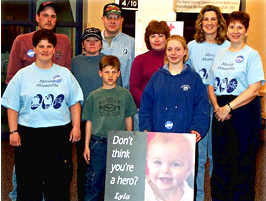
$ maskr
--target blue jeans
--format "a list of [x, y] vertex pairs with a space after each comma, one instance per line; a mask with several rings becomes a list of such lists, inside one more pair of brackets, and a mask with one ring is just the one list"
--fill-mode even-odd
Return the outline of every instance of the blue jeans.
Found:
[[98, 201], [100, 193], [104, 188], [105, 175], [106, 165], [107, 143], [107, 139], [91, 135], [90, 148], [90, 163], [87, 168], [85, 175], [85, 182], [84, 187], [85, 185], [84, 194], [85, 192], [84, 200], [87, 201]]
[[139, 112], [137, 112], [134, 116], [133, 120], [134, 118], [134, 131], [139, 131]]
[[17, 197], [17, 187], [16, 176], [15, 171], [15, 167], [14, 165], [12, 177], [12, 182], [13, 188], [11, 192], [9, 192], [9, 197], [12, 201], [16, 201]]
[[196, 178], [195, 198], [194, 200], [197, 201], [204, 201], [204, 194], [205, 196], [204, 189], [205, 169], [205, 165], [207, 161], [207, 158], [209, 158], [210, 168], [209, 174], [211, 177], [213, 167], [212, 156], [212, 120], [213, 108], [211, 105], [210, 110], [210, 126], [208, 131], [205, 137], [198, 142], [197, 147], [197, 159]]

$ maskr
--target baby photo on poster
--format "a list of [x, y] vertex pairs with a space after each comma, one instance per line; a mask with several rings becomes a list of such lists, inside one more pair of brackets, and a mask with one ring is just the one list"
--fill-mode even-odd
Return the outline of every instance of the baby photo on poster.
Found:
[[146, 168], [145, 191], [145, 201], [168, 201], [172, 200], [177, 201], [193, 201], [194, 189], [194, 175], [195, 153], [195, 136], [190, 134], [162, 133], [148, 133], [147, 145], [146, 160]]

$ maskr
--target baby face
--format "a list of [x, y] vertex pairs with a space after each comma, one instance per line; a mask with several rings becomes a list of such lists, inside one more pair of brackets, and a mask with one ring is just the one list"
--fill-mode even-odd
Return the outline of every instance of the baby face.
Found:
[[152, 183], [157, 186], [158, 189], [163, 190], [174, 190], [184, 183], [184, 181], [187, 177], [190, 169], [188, 160], [190, 160], [186, 153], [186, 150], [182, 148], [182, 147], [175, 143], [169, 142], [165, 144], [159, 142], [152, 145], [148, 153], [148, 159], [149, 177]]

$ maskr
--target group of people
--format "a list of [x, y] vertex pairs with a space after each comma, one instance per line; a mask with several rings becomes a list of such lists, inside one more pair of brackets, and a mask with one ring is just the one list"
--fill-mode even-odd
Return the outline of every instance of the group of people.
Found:
[[[254, 185], [256, 166], [256, 154], [259, 146], [260, 120], [260, 104], [257, 96], [264, 79], [262, 63], [258, 52], [246, 44], [247, 32], [250, 18], [248, 14], [242, 11], [235, 11], [230, 14], [226, 23], [219, 8], [210, 4], [202, 8], [195, 24], [196, 32], [193, 40], [187, 44], [182, 36], [170, 35], [170, 30], [166, 22], [153, 20], [148, 24], [144, 37], [148, 52], [135, 57], [134, 53], [135, 39], [119, 31], [123, 22], [122, 10], [116, 3], [109, 3], [104, 6], [102, 20], [105, 28], [102, 32], [96, 27], [86, 28], [82, 35], [83, 53], [71, 59], [71, 48], [67, 36], [53, 33], [56, 22], [56, 3], [51, 1], [41, 3], [36, 15], [39, 30], [18, 36], [14, 41], [9, 59], [7, 75], [7, 87], [2, 98], [2, 106], [7, 108], [10, 137], [10, 144], [15, 147], [14, 189], [10, 194], [11, 200], [64, 200], [69, 201], [69, 188], [72, 177], [72, 143], [77, 143], [78, 175], [78, 200], [95, 201], [99, 200], [104, 187], [108, 130], [137, 130], [149, 132], [186, 133], [194, 134], [197, 142], [194, 201], [204, 201], [204, 183], [205, 165], [209, 157], [212, 201], [245, 200], [254, 200]], [[180, 188], [176, 189], [168, 185], [161, 189], [151, 177], [149, 192], [152, 196], [149, 201], [170, 201], [194, 199]], [[167, 179], [168, 184], [178, 181]], [[170, 167], [167, 174], [172, 174]]]

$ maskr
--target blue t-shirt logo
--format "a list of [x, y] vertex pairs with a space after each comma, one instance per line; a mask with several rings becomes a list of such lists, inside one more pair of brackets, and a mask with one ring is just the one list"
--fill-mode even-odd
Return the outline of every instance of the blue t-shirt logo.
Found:
[[27, 52], [27, 56], [31, 58], [33, 58], [35, 54], [35, 52], [31, 49], [30, 48]]
[[203, 68], [199, 71], [199, 73], [202, 79], [207, 79], [208, 77], [207, 69]]
[[169, 130], [173, 128], [173, 122], [171, 121], [166, 121], [165, 124], [165, 128]]
[[59, 75], [57, 75], [53, 77], [53, 79], [55, 82], [60, 83], [62, 81], [62, 77]]
[[42, 101], [42, 95], [40, 94], [36, 94], [38, 95], [34, 96], [31, 102], [31, 109], [33, 110], [37, 109], [40, 105]]
[[242, 63], [240, 62], [244, 61], [244, 57], [240, 55], [241, 56], [237, 56], [235, 60], [236, 63]]
[[64, 96], [65, 95], [62, 94], [58, 95], [55, 99], [53, 103], [53, 107], [56, 109], [60, 108], [62, 104], [62, 103], [64, 100]]
[[44, 95], [44, 99], [41, 94], [37, 94], [32, 98], [31, 105], [31, 109], [34, 110], [36, 110], [41, 104], [41, 108], [45, 110], [51, 108], [49, 107], [53, 107], [55, 109], [59, 109], [62, 105], [63, 102], [65, 98], [63, 94], [58, 95], [55, 99], [53, 94], [49, 94], [45, 96]]
[[185, 84], [180, 87], [184, 90], [182, 91], [186, 91], [190, 90], [190, 85], [187, 85]]

